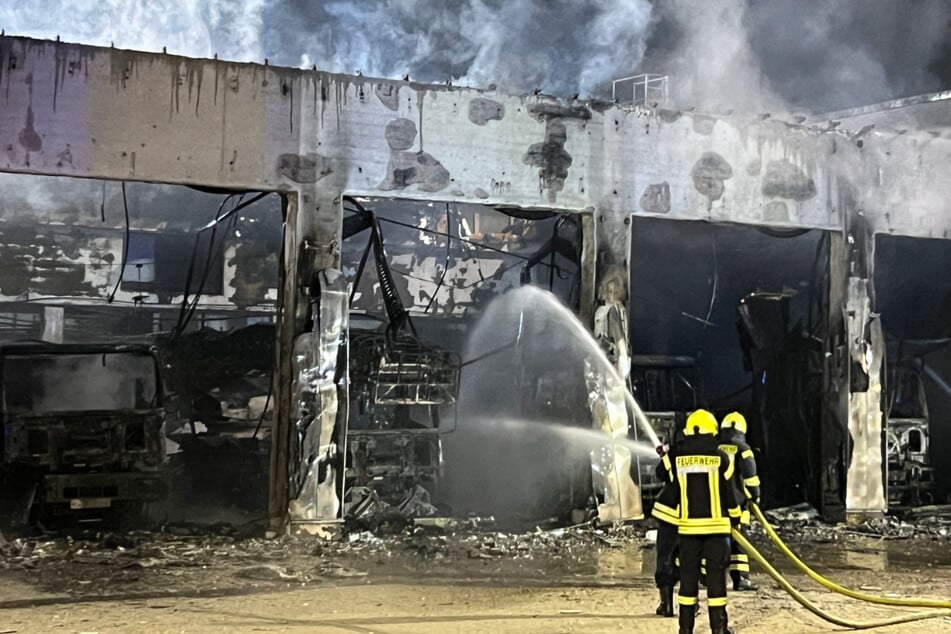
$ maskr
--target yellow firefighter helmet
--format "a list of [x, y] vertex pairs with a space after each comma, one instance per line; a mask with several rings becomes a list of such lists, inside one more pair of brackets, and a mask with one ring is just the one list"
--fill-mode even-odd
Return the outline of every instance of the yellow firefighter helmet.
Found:
[[731, 412], [725, 416], [721, 424], [721, 428], [734, 428], [742, 434], [746, 434], [747, 430], [747, 422], [744, 416], [738, 412]]
[[701, 434], [716, 435], [718, 431], [718, 425], [715, 416], [710, 412], [700, 408], [689, 415], [686, 422], [684, 432], [685, 435], [696, 435]]

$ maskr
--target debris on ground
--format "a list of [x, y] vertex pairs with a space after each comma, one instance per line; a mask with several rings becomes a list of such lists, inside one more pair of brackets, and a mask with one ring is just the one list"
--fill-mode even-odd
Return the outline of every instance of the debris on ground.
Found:
[[[557, 576], [579, 580], [632, 579], [652, 565], [653, 522], [628, 523], [600, 526], [593, 522], [551, 529], [549, 521], [527, 530], [500, 530], [493, 518], [422, 517], [402, 524], [380, 524], [376, 531], [352, 525], [329, 541], [289, 535], [273, 538], [248, 536], [247, 531], [225, 524], [202, 526], [184, 524], [163, 526], [160, 531], [94, 532], [17, 537], [10, 535], [0, 546], [0, 575], [30, 584], [47, 593], [78, 598], [131, 598], [164, 595], [209, 595], [327, 583], [356, 583], [365, 577], [413, 577], [423, 574], [432, 579], [479, 575], [529, 584]], [[810, 557], [821, 556], [822, 548], [884, 554], [907, 561], [936, 561], [934, 553], [946, 548], [946, 540], [951, 539], [951, 516], [940, 509], [918, 513], [916, 521], [889, 516], [853, 526], [825, 524], [809, 507], [771, 510], [768, 514], [782, 537]], [[755, 522], [748, 531], [755, 542], [766, 542], [762, 527]]]
[[[911, 508], [900, 515], [888, 515], [878, 518], [867, 519], [856, 525], [832, 524], [823, 521], [816, 510], [807, 503], [794, 506], [767, 510], [763, 512], [783, 538], [796, 542], [827, 543], [836, 542], [849, 537], [868, 537], [882, 540], [943, 539], [951, 537], [951, 506], [947, 505]], [[750, 533], [755, 537], [765, 534], [755, 521]]]
[[817, 510], [806, 502], [798, 505], [766, 510], [765, 513], [768, 519], [780, 522], [806, 522], [818, 520], [820, 516]]
[[399, 532], [354, 529], [331, 541], [299, 536], [284, 536], [270, 539], [244, 536], [232, 526], [169, 525], [160, 531], [92, 532], [14, 538], [0, 545], [0, 573], [22, 578], [50, 593], [87, 597], [154, 596], [157, 587], [174, 594], [225, 593], [263, 587], [297, 587], [308, 584], [361, 578], [369, 574], [404, 575], [431, 569], [434, 561], [440, 562], [446, 575], [456, 574], [467, 566], [481, 566], [480, 572], [520, 575], [528, 579], [540, 579], [553, 569], [566, 574], [596, 576], [599, 552], [628, 548], [637, 554], [647, 526], [622, 525], [601, 527], [591, 525], [509, 532], [496, 530], [494, 518], [424, 518], [405, 524]]

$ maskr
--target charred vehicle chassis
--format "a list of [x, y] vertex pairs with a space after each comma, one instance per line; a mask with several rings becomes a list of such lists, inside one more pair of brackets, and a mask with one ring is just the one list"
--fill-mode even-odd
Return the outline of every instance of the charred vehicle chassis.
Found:
[[83, 345], [36, 343], [16, 343], [0, 347], [0, 385], [2, 389], [2, 471], [4, 511], [2, 519], [11, 524], [23, 523], [30, 517], [47, 519], [80, 518], [112, 512], [137, 516], [145, 503], [160, 500], [166, 492], [163, 391], [159, 362], [152, 348], [138, 345]]
[[442, 465], [439, 407], [454, 404], [458, 388], [459, 360], [456, 355], [420, 340], [395, 285], [384, 250], [382, 234], [377, 218], [357, 200], [347, 199], [352, 214], [344, 228], [345, 239], [368, 230], [371, 234], [353, 285], [357, 288], [371, 252], [387, 323], [370, 317], [368, 326], [357, 312], [350, 317], [351, 392], [350, 418], [346, 431], [347, 459], [345, 474], [344, 514], [355, 518], [390, 507], [407, 516], [435, 514], [430, 498], [436, 496]]

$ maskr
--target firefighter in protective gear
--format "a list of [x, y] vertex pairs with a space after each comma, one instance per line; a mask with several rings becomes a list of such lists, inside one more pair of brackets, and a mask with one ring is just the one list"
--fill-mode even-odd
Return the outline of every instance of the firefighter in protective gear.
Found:
[[666, 507], [679, 509], [678, 532], [679, 536], [680, 586], [678, 596], [680, 634], [692, 634], [695, 620], [694, 607], [698, 601], [701, 561], [705, 559], [709, 618], [712, 634], [729, 634], [727, 610], [726, 570], [729, 559], [731, 527], [739, 524], [741, 511], [735, 497], [735, 491], [732, 481], [734, 466], [729, 457], [719, 449], [717, 437], [718, 427], [716, 418], [708, 410], [697, 410], [688, 417], [684, 430], [685, 438], [676, 456], [670, 460], [674, 479], [677, 484], [676, 497], [668, 492], [660, 501]]
[[[741, 530], [750, 525], [749, 499], [758, 504], [760, 496], [760, 484], [753, 452], [746, 440], [747, 422], [744, 416], [736, 411], [726, 415], [721, 423], [719, 435], [720, 449], [731, 457], [734, 463], [735, 475], [733, 479], [736, 498], [741, 508]], [[742, 550], [735, 541], [731, 540], [731, 553], [729, 569], [734, 591], [754, 591], [758, 589], [750, 580], [750, 572], [749, 557]]]
[[682, 429], [675, 432], [669, 451], [662, 447], [657, 448], [661, 458], [655, 470], [655, 475], [658, 480], [664, 483], [661, 491], [658, 495], [652, 510], [652, 516], [658, 520], [658, 526], [656, 546], [655, 581], [660, 597], [660, 602], [656, 610], [657, 616], [674, 617], [674, 586], [679, 582], [679, 571], [677, 551], [678, 537], [678, 525], [680, 517], [679, 505], [670, 508], [663, 500], [673, 500], [679, 496], [679, 487], [674, 478], [672, 463], [684, 438]]

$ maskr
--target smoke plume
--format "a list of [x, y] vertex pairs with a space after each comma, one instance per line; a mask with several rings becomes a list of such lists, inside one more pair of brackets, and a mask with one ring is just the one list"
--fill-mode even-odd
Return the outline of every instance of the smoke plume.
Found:
[[679, 104], [709, 109], [735, 109], [760, 112], [786, 108], [807, 111], [824, 111], [857, 106], [951, 87], [951, 5], [945, 0], [925, 0], [898, 3], [891, 0], [837, 0], [833, 2], [814, 2], [810, 0], [656, 0], [643, 68], [671, 74], [671, 93]]
[[385, 0], [378, 2], [271, 0], [84, 0], [50, 0], [0, 8], [0, 23], [11, 33], [101, 45], [159, 51], [166, 46], [169, 53], [205, 57], [214, 55], [239, 61], [262, 61], [266, 56], [273, 65], [316, 67], [323, 70], [396, 78], [406, 75], [423, 82], [449, 82], [481, 87], [494, 83], [506, 91], [523, 92], [538, 88], [553, 94], [593, 94], [615, 77], [630, 74], [640, 63], [649, 29], [651, 6], [648, 0], [513, 0], [456, 0], [434, 3], [423, 0]]
[[678, 104], [712, 110], [825, 110], [854, 106], [947, 87], [951, 79], [951, 5], [945, 0], [838, 0], [829, 3], [812, 0], [520, 0], [383, 0], [375, 1], [311, 0], [47, 0], [0, 6], [0, 24], [8, 33], [102, 45], [207, 57], [213, 56], [239, 61], [264, 61], [286, 66], [318, 67], [323, 70], [441, 83], [448, 80], [482, 88], [493, 82], [503, 91], [519, 93], [540, 89], [556, 95], [609, 96], [611, 79], [646, 71], [671, 74], [671, 93]]

